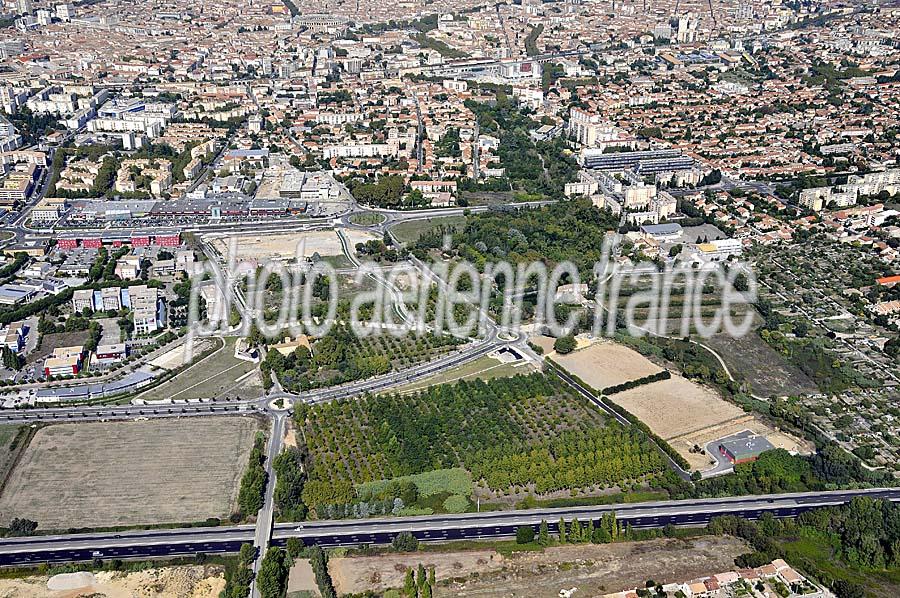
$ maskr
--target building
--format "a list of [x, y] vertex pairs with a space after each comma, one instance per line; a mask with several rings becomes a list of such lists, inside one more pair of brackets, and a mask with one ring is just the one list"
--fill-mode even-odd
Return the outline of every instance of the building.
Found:
[[645, 175], [667, 173], [694, 169], [695, 161], [678, 150], [671, 149], [606, 153], [601, 149], [583, 149], [579, 156], [579, 160], [584, 168], [599, 170], [609, 172], [622, 172], [629, 170]]
[[31, 218], [33, 222], [48, 223], [52, 223], [59, 219], [66, 207], [66, 200], [62, 198], [44, 198], [32, 209]]
[[24, 347], [28, 330], [23, 321], [20, 321], [11, 323], [4, 331], [4, 346], [17, 353], [21, 351]]
[[161, 324], [164, 320], [164, 308], [158, 296], [158, 289], [144, 285], [138, 285], [127, 288], [128, 302], [126, 306], [131, 308], [133, 312], [134, 328], [135, 333], [139, 335], [151, 334], [160, 328]]
[[283, 342], [272, 345], [271, 348], [286, 356], [294, 352], [298, 347], [305, 347], [306, 349], [311, 351], [311, 345], [308, 336], [301, 334], [297, 338], [292, 340], [288, 338]]
[[700, 252], [701, 257], [709, 261], [718, 261], [727, 259], [733, 255], [741, 255], [743, 247], [741, 240], [737, 239], [722, 239], [698, 244], [697, 247]]
[[100, 290], [101, 298], [101, 306], [103, 311], [117, 311], [121, 309], [120, 289], [117, 287], [106, 287]]
[[94, 291], [90, 289], [81, 289], [74, 291], [72, 300], [73, 312], [80, 313], [86, 308], [92, 310], [94, 309]]
[[599, 115], [593, 114], [579, 108], [571, 108], [567, 128], [567, 134], [570, 139], [583, 146], [593, 148], [597, 148], [601, 151], [613, 147], [625, 147], [632, 148], [636, 145], [637, 141], [634, 137], [627, 135], [625, 131], [602, 119]]
[[19, 284], [5, 284], [0, 286], [0, 305], [15, 305], [21, 303], [29, 302], [36, 297], [38, 293], [38, 289], [31, 285]]
[[20, 165], [4, 179], [0, 185], [0, 206], [11, 207], [17, 203], [25, 202], [30, 195], [38, 178], [39, 174], [37, 166], [33, 164]]
[[46, 377], [53, 376], [76, 375], [83, 369], [84, 346], [80, 345], [77, 346], [63, 347], [56, 348], [50, 356], [44, 361], [44, 373]]
[[111, 363], [123, 361], [127, 356], [127, 346], [123, 343], [115, 343], [117, 344], [99, 345], [94, 353], [100, 365], [107, 365]]
[[669, 242], [676, 241], [682, 237], [682, 227], [676, 223], [667, 223], [663, 224], [657, 224], [641, 226], [641, 232], [645, 238], [651, 238], [659, 242]]
[[724, 440], [719, 444], [718, 449], [721, 455], [725, 456], [732, 464], [737, 464], [755, 461], [762, 453], [775, 448], [765, 437], [756, 435], [742, 437]]

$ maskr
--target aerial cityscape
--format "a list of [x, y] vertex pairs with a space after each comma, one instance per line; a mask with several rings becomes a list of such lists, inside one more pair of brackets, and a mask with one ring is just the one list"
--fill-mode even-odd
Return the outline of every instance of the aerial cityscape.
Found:
[[888, 598], [900, 596], [900, 0], [272, 0], [1, 0], [0, 19], [0, 597], [283, 598], [581, 597], [636, 598]]

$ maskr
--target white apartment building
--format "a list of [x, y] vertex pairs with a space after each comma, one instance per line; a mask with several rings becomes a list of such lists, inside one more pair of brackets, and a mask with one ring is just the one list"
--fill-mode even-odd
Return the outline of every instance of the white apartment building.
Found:
[[351, 144], [349, 145], [339, 145], [325, 146], [322, 150], [324, 159], [339, 158], [357, 158], [382, 157], [396, 155], [396, 149], [388, 144]]

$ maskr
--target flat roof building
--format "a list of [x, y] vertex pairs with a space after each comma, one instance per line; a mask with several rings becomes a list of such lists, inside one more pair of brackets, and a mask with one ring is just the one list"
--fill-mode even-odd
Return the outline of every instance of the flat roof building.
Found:
[[744, 463], [754, 461], [764, 452], [775, 448], [765, 437], [757, 435], [749, 435], [747, 436], [723, 440], [719, 445], [718, 449], [720, 453], [727, 458], [734, 464]]

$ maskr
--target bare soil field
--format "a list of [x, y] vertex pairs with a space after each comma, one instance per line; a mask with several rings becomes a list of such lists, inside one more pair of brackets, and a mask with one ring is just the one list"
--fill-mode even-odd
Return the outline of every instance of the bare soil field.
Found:
[[[186, 363], [185, 343], [180, 345], [155, 358], [155, 359], [149, 362], [152, 366], [168, 370], [172, 370], [182, 366]], [[194, 341], [193, 354], [198, 355], [215, 346], [217, 342], [215, 339], [207, 338], [203, 339], [197, 339]]]
[[234, 512], [239, 484], [256, 433], [260, 428], [260, 422], [254, 418], [222, 417], [53, 425], [39, 430], [14, 469], [0, 497], [0, 509], [4, 523], [15, 517], [24, 517], [37, 521], [41, 530], [62, 530], [74, 527], [100, 527], [200, 521], [210, 517], [224, 518]]
[[581, 378], [584, 382], [599, 390], [654, 374], [663, 369], [633, 349], [605, 340], [600, 340], [582, 349], [578, 349], [567, 355], [557, 355], [553, 358], [567, 370]]
[[756, 416], [745, 413], [742, 409], [724, 399], [714, 390], [674, 374], [670, 379], [652, 383], [612, 395], [609, 400], [621, 406], [637, 417], [687, 459], [693, 469], [704, 470], [710, 468], [710, 457], [689, 451], [696, 444], [702, 448], [708, 442], [749, 429], [766, 437], [774, 446], [797, 452], [810, 452], [810, 446], [805, 442], [774, 428]]
[[[133, 598], [139, 596], [143, 598], [217, 598], [225, 587], [224, 569], [217, 565], [204, 566], [188, 566], [168, 567], [128, 573], [111, 572], [85, 573], [67, 576], [65, 580], [43, 576], [35, 576], [18, 579], [0, 579], [0, 595], [4, 598], [69, 598], [99, 596], [110, 598]], [[81, 579], [86, 585], [78, 586]]]
[[289, 574], [287, 590], [288, 595], [297, 592], [307, 592], [314, 596], [320, 596], [314, 573], [309, 560], [297, 558], [290, 570]]
[[610, 397], [613, 402], [623, 407], [649, 426], [656, 434], [667, 440], [711, 427], [744, 416], [743, 410], [721, 398], [715, 391], [678, 375], [672, 375], [671, 379], [655, 382], [615, 394]]
[[[342, 255], [343, 251], [336, 233], [332, 229], [322, 231], [298, 232], [287, 234], [243, 235], [234, 237], [236, 241], [236, 260], [262, 260], [266, 259], [287, 260], [295, 257], [299, 244], [304, 243], [302, 250], [302, 255], [309, 258], [315, 253], [324, 256]], [[221, 237], [212, 241], [212, 245], [219, 251], [221, 255], [227, 257], [229, 250], [229, 238]]]
[[557, 597], [561, 589], [578, 588], [576, 596], [590, 596], [643, 586], [646, 580], [651, 578], [660, 583], [688, 580], [699, 576], [734, 569], [733, 558], [747, 551], [748, 547], [742, 540], [728, 537], [701, 537], [685, 539], [664, 539], [642, 542], [601, 545], [586, 544], [552, 547], [540, 552], [522, 552], [506, 557], [493, 550], [432, 552], [332, 559], [329, 566], [339, 594], [402, 587], [406, 567], [435, 565], [437, 585], [434, 596], [488, 596]]

